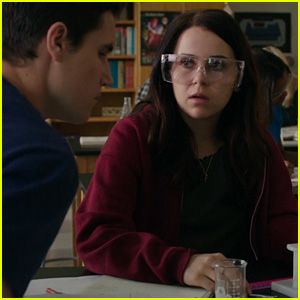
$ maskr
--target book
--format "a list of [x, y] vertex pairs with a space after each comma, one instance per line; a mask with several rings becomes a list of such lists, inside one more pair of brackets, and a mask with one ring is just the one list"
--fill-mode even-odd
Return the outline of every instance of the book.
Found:
[[125, 60], [125, 87], [128, 88], [133, 88], [134, 86], [134, 70], [133, 61], [131, 61], [127, 60], [126, 62]]
[[118, 61], [116, 60], [113, 60], [109, 61], [109, 64], [112, 78], [113, 82], [112, 84], [112, 88], [118, 88]]
[[129, 55], [134, 55], [134, 28], [132, 26], [128, 26], [127, 28], [126, 26], [126, 54]]
[[119, 60], [117, 61], [118, 69], [118, 83], [117, 87], [120, 88], [124, 88], [125, 84], [124, 73], [124, 62], [123, 60]]
[[116, 27], [115, 34], [115, 39], [114, 48], [112, 52], [112, 54], [121, 54], [121, 37], [122, 31], [121, 33], [120, 27]]

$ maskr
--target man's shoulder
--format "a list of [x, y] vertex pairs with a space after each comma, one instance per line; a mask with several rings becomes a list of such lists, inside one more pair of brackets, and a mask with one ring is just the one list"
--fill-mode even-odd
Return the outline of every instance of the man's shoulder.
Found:
[[[73, 186], [78, 174], [75, 160], [70, 148], [65, 139], [53, 128], [43, 120], [34, 118], [29, 119], [26, 116], [18, 118], [15, 122], [9, 121], [3, 125], [3, 172], [4, 176], [12, 176], [12, 174], [22, 174], [27, 177], [29, 173], [33, 180], [40, 181], [47, 181], [49, 186], [54, 182], [65, 182]], [[50, 178], [55, 174], [55, 181]]]
[[16, 196], [22, 189], [22, 193], [28, 195], [29, 198], [33, 198], [42, 191], [47, 194], [51, 195], [53, 189], [60, 191], [57, 196], [59, 199], [61, 195], [69, 200], [74, 196], [78, 181], [78, 173], [75, 160], [70, 148], [65, 139], [47, 124], [34, 122], [31, 123], [26, 120], [20, 120], [15, 128], [11, 128], [3, 131], [3, 181], [7, 188], [5, 196], [9, 197], [13, 189]]
[[3, 123], [3, 150], [4, 152], [13, 150], [18, 149], [43, 148], [44, 150], [49, 149], [55, 150], [56, 149], [61, 151], [70, 153], [70, 149], [67, 143], [63, 137], [53, 128], [43, 120], [29, 119], [25, 117], [9, 122]]
[[3, 145], [3, 149], [4, 151], [22, 147], [31, 147], [39, 144], [46, 148], [48, 146], [52, 148], [63, 148], [68, 149], [63, 137], [53, 128], [45, 122], [41, 115], [24, 96], [22, 96], [16, 88], [6, 81], [4, 81], [5, 85], [4, 87], [3, 104], [3, 119], [2, 123]]

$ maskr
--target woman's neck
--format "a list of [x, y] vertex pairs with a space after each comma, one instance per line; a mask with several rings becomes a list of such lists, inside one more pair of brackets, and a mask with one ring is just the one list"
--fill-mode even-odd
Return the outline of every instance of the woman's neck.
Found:
[[216, 153], [221, 146], [223, 141], [218, 140], [216, 133], [217, 124], [218, 120], [217, 118], [213, 118], [202, 120], [196, 120], [185, 116], [184, 118], [194, 135], [197, 148], [197, 157], [202, 158]]

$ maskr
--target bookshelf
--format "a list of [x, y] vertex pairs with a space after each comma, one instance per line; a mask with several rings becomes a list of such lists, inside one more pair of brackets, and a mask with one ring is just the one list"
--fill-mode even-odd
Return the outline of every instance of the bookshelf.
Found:
[[142, 12], [183, 12], [188, 10], [214, 8], [223, 9], [225, 4], [221, 2], [173, 2], [160, 3], [142, 2], [129, 2], [127, 8], [116, 22], [116, 38], [114, 51], [108, 57], [114, 81], [113, 87], [103, 87], [101, 101], [94, 107], [90, 118], [86, 123], [79, 125], [74, 125], [56, 120], [51, 120], [52, 125], [65, 136], [99, 136], [108, 135], [111, 129], [119, 118], [116, 114], [123, 104], [124, 97], [130, 97], [132, 102], [132, 106], [134, 106], [135, 97], [139, 87], [149, 76], [151, 72], [151, 66], [141, 64], [141, 17]]

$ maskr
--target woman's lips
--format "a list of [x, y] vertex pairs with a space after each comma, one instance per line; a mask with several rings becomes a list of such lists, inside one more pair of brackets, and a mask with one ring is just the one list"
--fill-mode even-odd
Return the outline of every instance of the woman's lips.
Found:
[[193, 101], [197, 103], [199, 102], [200, 103], [205, 103], [209, 101], [209, 98], [203, 94], [194, 94], [190, 96], [189, 95], [188, 99]]

